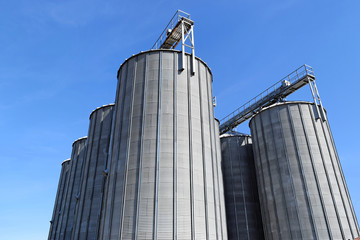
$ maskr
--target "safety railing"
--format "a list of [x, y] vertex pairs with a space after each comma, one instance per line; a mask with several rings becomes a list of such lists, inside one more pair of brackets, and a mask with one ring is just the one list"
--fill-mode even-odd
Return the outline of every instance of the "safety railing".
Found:
[[185, 18], [190, 20], [190, 14], [180, 10], [177, 10], [173, 17], [172, 17], [170, 21], [163, 31], [160, 36], [152, 47], [151, 49], [159, 49], [163, 43], [166, 39], [168, 35], [168, 30], [172, 30], [182, 18]]
[[314, 75], [313, 68], [305, 64], [286, 76], [276, 83], [264, 91], [259, 94], [255, 97], [237, 109], [222, 119], [220, 121], [220, 125], [226, 123], [230, 120], [235, 118], [237, 116], [236, 120], [240, 118], [242, 113], [245, 115], [249, 112], [245, 111], [253, 106], [257, 105], [261, 102], [264, 102], [269, 99], [270, 96], [280, 93], [282, 89], [295, 83], [299, 80], [305, 78], [303, 77], [310, 76], [315, 77]]

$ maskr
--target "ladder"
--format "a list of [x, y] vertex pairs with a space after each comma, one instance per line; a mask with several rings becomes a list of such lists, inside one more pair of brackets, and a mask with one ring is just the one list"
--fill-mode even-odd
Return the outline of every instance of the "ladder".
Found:
[[317, 118], [321, 118], [326, 122], [326, 117], [318, 91], [315, 82], [315, 76], [313, 70], [313, 68], [305, 64], [300, 67], [252, 99], [228, 115], [224, 118], [220, 120], [220, 127], [219, 125], [220, 134], [226, 133], [253, 116], [263, 108], [271, 105], [277, 102], [282, 100], [292, 93], [296, 91], [309, 83], [314, 102], [317, 110]]
[[185, 53], [185, 48], [187, 47], [191, 49], [191, 68], [192, 74], [195, 74], [195, 68], [194, 64], [195, 60], [194, 35], [193, 27], [194, 23], [190, 18], [190, 14], [184, 12], [178, 9], [172, 18], [163, 31], [160, 36], [151, 49], [175, 49], [181, 41], [182, 62], [181, 60], [180, 72], [186, 68]]

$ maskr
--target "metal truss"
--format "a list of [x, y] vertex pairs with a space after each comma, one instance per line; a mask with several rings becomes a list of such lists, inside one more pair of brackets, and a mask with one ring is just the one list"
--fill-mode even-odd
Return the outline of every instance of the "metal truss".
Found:
[[324, 121], [326, 121], [326, 116], [315, 82], [315, 76], [312, 67], [307, 65], [303, 65], [269, 88], [264, 91], [248, 102], [243, 105], [221, 120], [220, 121], [220, 135], [234, 128], [243, 122], [249, 119], [262, 109], [284, 99], [289, 95], [304, 86], [309, 84], [314, 101], [317, 110], [317, 114], [316, 119], [320, 118]]
[[182, 61], [181, 59], [180, 71], [184, 70], [187, 66], [185, 65], [187, 64], [185, 55], [186, 51], [186, 48], [190, 48], [191, 52], [191, 68], [192, 74], [195, 74], [195, 65], [194, 67], [195, 59], [194, 32], [194, 27], [193, 29], [194, 22], [190, 19], [190, 15], [178, 9], [160, 36], [151, 49], [175, 49], [181, 41]]

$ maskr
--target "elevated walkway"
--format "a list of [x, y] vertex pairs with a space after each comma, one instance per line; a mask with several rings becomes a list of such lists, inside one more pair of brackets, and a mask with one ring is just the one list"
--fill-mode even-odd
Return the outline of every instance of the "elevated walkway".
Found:
[[163, 31], [160, 36], [151, 49], [175, 49], [180, 42], [181, 44], [182, 58], [181, 65], [179, 70], [181, 71], [186, 68], [185, 53], [185, 48], [187, 47], [191, 49], [191, 68], [192, 74], [195, 74], [195, 69], [194, 64], [195, 58], [194, 35], [193, 27], [194, 23], [190, 18], [190, 14], [188, 14], [178, 9], [172, 18]]
[[318, 111], [322, 111], [321, 115], [318, 116], [325, 116], [321, 101], [315, 83], [315, 76], [312, 67], [307, 65], [303, 65], [279, 81], [275, 84], [258, 95], [234, 111], [224, 118], [220, 120], [220, 125], [219, 129], [221, 134], [231, 130], [243, 122], [247, 120], [253, 116], [259, 111], [263, 108], [271, 105], [287, 97], [287, 96], [308, 84], [310, 84], [310, 88], [315, 102], [318, 107]]

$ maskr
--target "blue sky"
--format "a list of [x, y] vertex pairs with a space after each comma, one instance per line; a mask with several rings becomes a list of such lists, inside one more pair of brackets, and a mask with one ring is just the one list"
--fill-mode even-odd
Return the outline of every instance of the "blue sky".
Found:
[[[159, 1], [71, 0], [55, 1], [51, 0], [11, 1], [0, 0], [0, 140], [0, 240], [16, 239], [39, 240], [47, 237], [62, 161], [70, 157], [72, 142], [78, 138], [87, 135], [90, 112], [98, 106], [114, 102], [117, 70], [121, 63], [130, 56], [151, 47], [177, 9], [181, 9], [191, 14], [195, 24], [195, 51], [211, 68], [214, 76], [213, 89], [217, 98], [216, 117], [223, 117], [304, 63], [313, 66], [317, 79], [317, 83], [329, 120], [357, 216], [360, 216], [359, 168], [360, 164], [358, 97], [360, 86], [360, 1], [337, 1], [280, 0], [268, 1], [253, 0], [235, 1]], [[309, 89], [302, 89], [288, 99], [309, 99]], [[237, 130], [249, 133], [246, 122]]]

